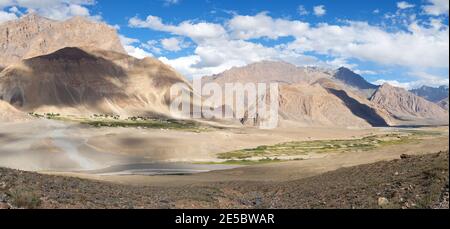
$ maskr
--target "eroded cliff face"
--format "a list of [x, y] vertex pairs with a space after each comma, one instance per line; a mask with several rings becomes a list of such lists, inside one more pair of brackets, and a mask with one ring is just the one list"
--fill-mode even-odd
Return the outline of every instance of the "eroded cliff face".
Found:
[[36, 14], [29, 14], [17, 20], [0, 24], [0, 69], [19, 62], [23, 59], [30, 58], [51, 53], [66, 47], [90, 47], [124, 53], [125, 51], [115, 30], [106, 24], [95, 22], [82, 17], [75, 17], [66, 21], [54, 21], [40, 16]]

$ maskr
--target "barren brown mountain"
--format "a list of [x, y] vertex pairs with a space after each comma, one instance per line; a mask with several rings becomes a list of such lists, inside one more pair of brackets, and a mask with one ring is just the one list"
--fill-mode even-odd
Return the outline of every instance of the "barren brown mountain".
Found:
[[311, 85], [305, 83], [301, 84], [296, 84], [280, 86], [280, 108], [279, 112], [281, 117], [284, 121], [293, 121], [303, 126], [325, 126], [348, 127], [369, 127], [373, 125], [381, 125], [385, 126], [386, 122], [382, 119], [378, 123], [374, 123], [363, 116], [355, 114], [352, 107], [340, 98], [327, 90], [318, 84]]
[[234, 68], [221, 74], [204, 78], [203, 83], [214, 82], [223, 85], [226, 83], [261, 83], [276, 82], [280, 83], [279, 92], [279, 102], [280, 126], [287, 126], [297, 125], [301, 126], [323, 126], [356, 127], [385, 126], [390, 124], [389, 114], [367, 100], [364, 96], [358, 95], [352, 92], [349, 87], [333, 78], [331, 72], [315, 68], [299, 68], [294, 65], [282, 62], [264, 61], [239, 68]]
[[332, 76], [324, 72], [311, 68], [302, 68], [285, 62], [267, 61], [262, 61], [242, 67], [236, 67], [219, 74], [202, 78], [202, 83], [214, 82], [222, 85], [229, 82], [246, 83], [263, 83], [276, 82], [282, 84], [290, 84], [304, 82], [311, 83], [320, 78], [329, 78]]
[[447, 112], [436, 104], [428, 101], [404, 89], [395, 87], [388, 84], [384, 84], [378, 89], [370, 100], [382, 107], [392, 115], [392, 116], [401, 121], [412, 122], [415, 124], [448, 124], [449, 117]]
[[319, 84], [324, 88], [331, 94], [338, 98], [352, 113], [354, 115], [364, 120], [368, 123], [373, 126], [386, 126], [394, 124], [393, 119], [388, 112], [378, 105], [366, 99], [365, 95], [357, 91], [353, 90], [340, 82], [330, 79], [322, 78], [314, 83]]
[[355, 93], [365, 97], [366, 99], [371, 97], [376, 90], [379, 86], [375, 85], [372, 84], [368, 82], [360, 75], [347, 68], [343, 67], [341, 67], [335, 71], [333, 75], [333, 79], [345, 86], [346, 89], [349, 90], [353, 91]]
[[66, 21], [61, 22], [48, 19], [35, 14], [29, 14], [17, 20], [0, 24], [0, 69], [21, 61], [22, 59], [34, 57], [51, 53], [66, 47], [85, 47], [90, 46], [98, 49], [102, 49], [125, 53], [115, 30], [106, 24], [92, 21], [82, 17], [75, 17]]
[[119, 52], [81, 48], [64, 48], [53, 53], [28, 59], [7, 68], [0, 73], [0, 98], [8, 102], [23, 111], [30, 112], [46, 113], [51, 112], [65, 114], [83, 114], [103, 113], [125, 115], [169, 115], [168, 99], [170, 87], [175, 83], [187, 83], [184, 78], [170, 67], [157, 60], [150, 58], [140, 60]]

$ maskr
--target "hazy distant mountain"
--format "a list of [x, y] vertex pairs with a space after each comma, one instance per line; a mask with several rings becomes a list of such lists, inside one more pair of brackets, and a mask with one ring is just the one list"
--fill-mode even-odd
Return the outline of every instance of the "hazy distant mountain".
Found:
[[140, 60], [122, 53], [110, 51], [75, 48], [64, 48], [53, 53], [24, 60], [18, 64], [8, 67], [0, 73], [0, 98], [15, 106], [22, 111], [44, 113], [51, 112], [65, 114], [83, 114], [104, 113], [126, 115], [169, 115], [169, 97], [170, 87], [175, 83], [187, 83], [184, 78], [170, 67], [157, 60], [150, 58]]
[[449, 94], [449, 88], [448, 86], [432, 87], [427, 86], [423, 86], [417, 89], [409, 90], [413, 93], [428, 100], [429, 101], [437, 103], [446, 98], [448, 98]]
[[350, 87], [358, 91], [362, 94], [367, 98], [371, 97], [378, 87], [377, 85], [374, 85], [366, 81], [363, 77], [347, 68], [343, 67], [341, 67], [334, 73], [333, 77], [337, 80]]
[[370, 100], [382, 107], [394, 117], [402, 121], [415, 121], [416, 123], [427, 124], [448, 124], [448, 112], [447, 112], [436, 104], [426, 100], [402, 88], [394, 87], [388, 84], [383, 84], [375, 93]]
[[446, 98], [438, 102], [437, 104], [444, 109], [448, 111], [449, 109], [449, 97]]
[[82, 17], [75, 17], [66, 21], [61, 22], [48, 19], [35, 14], [29, 14], [17, 20], [7, 22], [0, 25], [0, 69], [15, 63], [17, 63], [23, 59], [34, 57], [51, 53], [66, 47], [94, 47], [97, 49], [102, 49], [125, 53], [115, 29], [103, 23], [94, 22]]

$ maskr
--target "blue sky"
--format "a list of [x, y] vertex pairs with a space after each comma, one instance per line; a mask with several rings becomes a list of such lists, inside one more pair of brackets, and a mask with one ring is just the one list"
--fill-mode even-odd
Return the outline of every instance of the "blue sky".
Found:
[[435, 86], [444, 84], [448, 85], [449, 54], [448, 0], [410, 0], [406, 1], [384, 0], [327, 0], [146, 0], [131, 0], [125, 1], [109, 0], [0, 0], [0, 22], [17, 18], [30, 11], [58, 20], [64, 20], [75, 15], [86, 16], [109, 24], [117, 29], [128, 52], [137, 57], [152, 56], [169, 64], [189, 78], [218, 73], [235, 66], [242, 66], [253, 62], [270, 59], [286, 61], [300, 66], [311, 65], [333, 68], [346, 66], [358, 72], [371, 82], [381, 83], [386, 82], [399, 86], [411, 88], [425, 84]]

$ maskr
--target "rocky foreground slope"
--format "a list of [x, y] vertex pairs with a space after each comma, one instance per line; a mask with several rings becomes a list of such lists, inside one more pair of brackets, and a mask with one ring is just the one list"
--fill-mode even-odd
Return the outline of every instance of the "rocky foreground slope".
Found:
[[11, 21], [0, 24], [0, 69], [19, 62], [23, 59], [30, 58], [51, 53], [66, 47], [84, 47], [88, 46], [106, 50], [110, 50], [123, 53], [126, 53], [121, 44], [115, 29], [103, 23], [95, 22], [82, 17], [75, 17], [64, 22], [50, 20], [33, 13], [22, 17], [18, 20]]
[[52, 176], [0, 168], [0, 208], [405, 208], [449, 208], [449, 156], [447, 151], [442, 153], [419, 156], [412, 156], [402, 155], [402, 159], [340, 169], [317, 176], [304, 179], [285, 182], [260, 183], [256, 182], [235, 182], [207, 183], [196, 185], [168, 187], [151, 187], [129, 186], [85, 180], [76, 178]]

